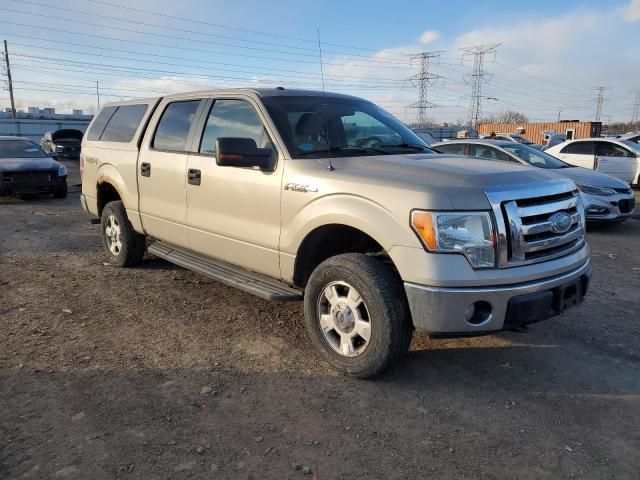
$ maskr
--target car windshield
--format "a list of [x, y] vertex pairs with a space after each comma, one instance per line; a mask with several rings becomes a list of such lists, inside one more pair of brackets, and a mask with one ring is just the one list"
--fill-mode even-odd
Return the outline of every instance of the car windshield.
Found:
[[572, 166], [548, 154], [534, 148], [525, 145], [509, 144], [501, 147], [533, 166], [541, 168], [551, 169], [570, 168]]
[[279, 96], [263, 97], [263, 102], [287, 146], [292, 158], [312, 158], [352, 156], [385, 155], [421, 153], [434, 153], [423, 140], [393, 116], [370, 102], [355, 98], [315, 95], [313, 96]]
[[17, 139], [15, 140], [0, 140], [0, 159], [19, 158], [46, 158], [47, 156], [38, 145], [30, 141]]
[[630, 140], [623, 140], [622, 143], [623, 143], [637, 153], [640, 153], [640, 144]]

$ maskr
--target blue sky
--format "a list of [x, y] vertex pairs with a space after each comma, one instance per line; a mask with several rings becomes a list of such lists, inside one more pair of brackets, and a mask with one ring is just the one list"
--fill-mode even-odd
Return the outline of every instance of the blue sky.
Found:
[[[429, 118], [440, 122], [467, 118], [470, 89], [464, 78], [471, 68], [470, 58], [463, 58], [460, 47], [500, 42], [496, 55], [487, 58], [486, 69], [491, 74], [483, 88], [485, 114], [514, 108], [535, 120], [555, 120], [560, 112], [562, 118], [592, 119], [595, 111], [593, 86], [608, 86], [604, 120], [629, 120], [633, 106], [634, 90], [640, 88], [640, 0], [600, 1], [472, 2], [390, 1], [260, 1], [146, 0], [134, 2], [114, 0], [3, 0], [0, 6], [0, 38], [8, 39], [18, 107], [53, 106], [63, 111], [74, 107], [96, 109], [95, 82], [99, 81], [103, 101], [209, 88], [251, 85], [320, 88], [316, 30], [321, 28], [327, 89], [369, 97], [405, 121], [412, 121], [416, 112], [404, 107], [417, 99], [415, 89], [405, 79], [417, 72], [408, 55], [422, 51], [443, 50], [440, 60], [433, 63], [430, 71], [443, 77], [428, 90], [428, 99], [438, 106], [428, 111]], [[6, 91], [0, 91], [0, 107], [8, 106]]]

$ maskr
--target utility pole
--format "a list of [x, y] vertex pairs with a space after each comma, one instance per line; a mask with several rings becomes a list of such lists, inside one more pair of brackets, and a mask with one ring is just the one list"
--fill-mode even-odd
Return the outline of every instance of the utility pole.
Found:
[[7, 42], [8, 41], [4, 40], [4, 52], [5, 68], [9, 93], [10, 97], [12, 117], [14, 120], [16, 117], [16, 112], [13, 91], [13, 87], [10, 67], [10, 63]]
[[482, 110], [482, 85], [490, 80], [491, 76], [485, 73], [484, 68], [485, 56], [492, 54], [495, 56], [499, 44], [490, 44], [461, 48], [464, 57], [471, 55], [473, 56], [473, 71], [465, 77], [465, 81], [471, 86], [471, 90], [469, 110], [469, 126], [477, 131], [477, 129]]
[[640, 89], [637, 89], [635, 93], [635, 99], [633, 113], [631, 123], [636, 123], [640, 122]]
[[595, 100], [596, 104], [596, 108], [595, 121], [600, 122], [602, 117], [602, 113], [603, 105], [605, 101], [605, 92], [610, 88], [603, 86], [600, 86], [592, 88], [598, 93]]
[[[97, 107], [99, 113], [100, 107], [100, 101], [99, 86], [99, 82], [100, 81], [96, 80], [96, 87], [97, 103]], [[96, 114], [97, 116], [97, 113]]]
[[438, 75], [429, 72], [429, 68], [431, 60], [439, 57], [442, 52], [436, 51], [424, 52], [410, 56], [412, 66], [415, 61], [419, 61], [419, 72], [408, 79], [414, 87], [418, 88], [418, 101], [406, 106], [406, 108], [418, 110], [417, 121], [419, 127], [425, 127], [427, 124], [427, 109], [436, 107], [438, 106], [428, 100], [428, 87], [442, 77]]
[[562, 109], [559, 109], [558, 111], [558, 115], [557, 122], [559, 123], [560, 121]]

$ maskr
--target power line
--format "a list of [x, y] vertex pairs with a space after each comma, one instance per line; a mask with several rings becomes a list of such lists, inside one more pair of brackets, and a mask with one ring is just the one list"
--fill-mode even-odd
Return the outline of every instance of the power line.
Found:
[[418, 101], [406, 106], [408, 109], [417, 109], [418, 121], [418, 126], [423, 127], [427, 126], [427, 109], [437, 107], [436, 104], [428, 100], [428, 87], [439, 79], [444, 78], [439, 75], [435, 74], [429, 72], [429, 66], [432, 59], [437, 58], [443, 52], [437, 51], [424, 52], [410, 56], [412, 63], [418, 60], [420, 67], [419, 72], [408, 78], [412, 85], [418, 89]]
[[467, 76], [468, 82], [471, 86], [471, 94], [469, 110], [469, 123], [470, 127], [477, 130], [478, 125], [481, 114], [482, 100], [482, 85], [488, 81], [489, 76], [484, 71], [484, 66], [485, 56], [489, 54], [496, 54], [497, 48], [500, 44], [491, 44], [467, 47], [461, 49], [463, 53], [463, 59], [467, 56], [472, 55], [474, 63], [472, 73]]

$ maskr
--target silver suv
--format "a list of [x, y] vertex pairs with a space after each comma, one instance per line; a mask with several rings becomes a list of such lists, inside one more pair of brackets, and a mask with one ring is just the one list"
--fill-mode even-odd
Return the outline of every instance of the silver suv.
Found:
[[582, 204], [574, 183], [536, 168], [434, 154], [419, 137], [388, 113], [367, 100], [344, 95], [278, 88], [195, 92], [107, 105], [91, 123], [82, 143], [82, 204], [89, 213], [100, 218], [103, 243], [112, 263], [128, 267], [141, 261], [149, 236], [154, 239], [147, 251], [167, 260], [259, 296], [276, 301], [304, 301], [306, 327], [315, 346], [336, 369], [358, 377], [369, 377], [389, 367], [408, 350], [414, 328], [435, 335], [474, 335], [514, 328], [551, 317], [583, 301], [591, 273]]

